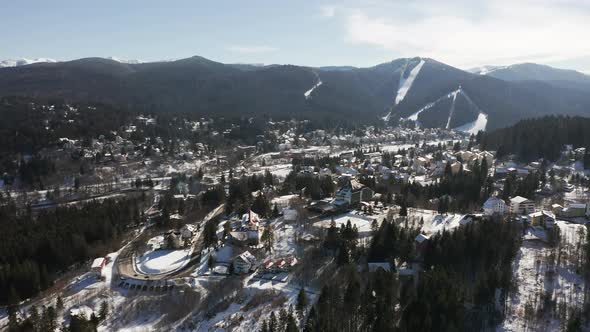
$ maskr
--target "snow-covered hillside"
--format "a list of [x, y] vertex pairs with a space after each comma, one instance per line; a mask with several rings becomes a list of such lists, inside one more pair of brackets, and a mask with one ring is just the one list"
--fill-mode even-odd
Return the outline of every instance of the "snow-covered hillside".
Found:
[[[569, 306], [573, 308], [580, 308], [583, 303], [584, 280], [576, 271], [576, 249], [580, 246], [585, 235], [585, 226], [558, 220], [556, 224], [561, 229], [561, 240], [558, 248], [552, 248], [543, 240], [546, 235], [536, 236], [542, 240], [525, 238], [513, 264], [513, 271], [516, 282], [516, 291], [508, 296], [507, 303], [506, 318], [496, 331], [558, 331], [564, 324], [565, 316], [559, 315], [551, 315], [552, 307], [556, 308]], [[536, 320], [531, 319], [531, 312], [539, 316]], [[541, 229], [535, 232], [543, 234], [545, 231]], [[558, 312], [566, 313], [563, 309]]]

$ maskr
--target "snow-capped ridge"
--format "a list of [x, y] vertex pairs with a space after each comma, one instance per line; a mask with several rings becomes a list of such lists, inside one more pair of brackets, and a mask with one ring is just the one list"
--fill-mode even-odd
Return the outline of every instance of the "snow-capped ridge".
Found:
[[9, 59], [0, 61], [0, 68], [12, 67], [16, 67], [28, 65], [36, 63], [55, 63], [59, 61], [53, 59], [47, 58], [43, 58], [31, 59], [25, 58], [21, 58], [19, 59]]
[[511, 66], [499, 66], [487, 65], [485, 66], [477, 67], [469, 69], [467, 71], [474, 74], [481, 75], [487, 75], [495, 71], [509, 68]]

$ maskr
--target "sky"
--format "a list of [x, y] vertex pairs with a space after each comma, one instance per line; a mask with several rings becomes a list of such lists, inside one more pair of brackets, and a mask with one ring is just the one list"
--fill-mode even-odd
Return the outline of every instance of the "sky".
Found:
[[94, 56], [151, 61], [183, 58], [195, 55], [226, 63], [294, 64], [312, 66], [338, 65], [371, 66], [398, 58], [418, 56], [429, 57], [462, 69], [485, 65], [504, 65], [526, 62], [536, 62], [590, 73], [590, 44], [587, 39], [590, 31], [590, 0], [413, 0], [317, 1], [217, 0], [213, 1], [187, 0], [172, 1], [136, 0], [108, 0], [96, 1], [64, 0], [1, 0], [0, 5], [0, 59], [37, 58], [42, 57], [65, 60]]

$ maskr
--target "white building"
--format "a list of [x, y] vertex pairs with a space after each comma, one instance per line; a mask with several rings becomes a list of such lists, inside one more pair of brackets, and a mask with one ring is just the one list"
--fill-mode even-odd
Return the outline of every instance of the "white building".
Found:
[[487, 215], [504, 215], [506, 211], [506, 204], [503, 200], [496, 197], [489, 197], [483, 205], [484, 214]]
[[250, 272], [255, 267], [256, 261], [255, 257], [248, 251], [245, 251], [245, 252], [235, 258], [233, 262], [233, 267], [234, 273], [239, 274], [244, 274]]
[[510, 199], [510, 207], [509, 212], [512, 214], [527, 215], [532, 213], [535, 212], [535, 206], [534, 202], [524, 197], [518, 196], [517, 196]]

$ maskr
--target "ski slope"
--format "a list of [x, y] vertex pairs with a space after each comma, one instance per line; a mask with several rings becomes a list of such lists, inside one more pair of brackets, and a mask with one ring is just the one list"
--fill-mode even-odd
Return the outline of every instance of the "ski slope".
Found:
[[[415, 80], [421, 69], [425, 63], [424, 59], [420, 59], [420, 61], [410, 72], [407, 78], [403, 78], [406, 71], [407, 64], [401, 72], [399, 81], [398, 88], [394, 102], [394, 106], [398, 105], [405, 97], [412, 86]], [[388, 122], [390, 119], [392, 113], [391, 110], [388, 114], [380, 118], [384, 121]]]
[[433, 107], [439, 103], [448, 99], [452, 99], [451, 107], [450, 107], [445, 127], [446, 129], [450, 129], [450, 125], [455, 112], [456, 98], [460, 95], [465, 98], [468, 103], [472, 107], [478, 112], [478, 118], [474, 121], [455, 128], [453, 130], [476, 134], [479, 130], [485, 131], [486, 127], [487, 127], [488, 115], [481, 110], [471, 99], [460, 85], [457, 89], [441, 97], [435, 101], [427, 104], [416, 112], [405, 118], [400, 119], [406, 121], [415, 121], [416, 126], [420, 126], [418, 118], [421, 113]]
[[391, 116], [391, 112], [388, 112], [388, 114], [381, 118], [383, 121], [387, 122], [389, 121]]
[[305, 92], [304, 95], [304, 96], [306, 100], [311, 98], [311, 96], [312, 92], [320, 86], [322, 85], [322, 82], [318, 74], [316, 73], [314, 73], [317, 79], [317, 83], [310, 89]]
[[459, 92], [460, 88], [447, 94], [434, 101], [427, 104], [416, 112], [411, 115], [407, 117], [402, 119], [406, 121], [410, 120], [416, 122], [416, 125], [419, 126], [418, 118], [420, 114], [421, 113], [433, 107], [440, 102], [445, 100], [447, 99], [456, 98], [456, 94]]
[[459, 131], [471, 134], [476, 134], [480, 131], [485, 131], [486, 129], [488, 119], [488, 115], [484, 113], [479, 113], [477, 118], [475, 121], [465, 124], [454, 129], [455, 131]]
[[421, 59], [418, 65], [413, 68], [407, 78], [404, 78], [405, 69], [401, 72], [400, 77], [399, 85], [395, 100], [395, 105], [398, 105], [405, 97], [412, 86], [416, 78], [419, 73], [425, 62], [425, 61]]
[[451, 120], [454, 113], [457, 95], [461, 92], [461, 86], [459, 86], [458, 90], [456, 90], [450, 94], [452, 94], [452, 102], [447, 121], [446, 126], [446, 127], [444, 128], [449, 129]]

